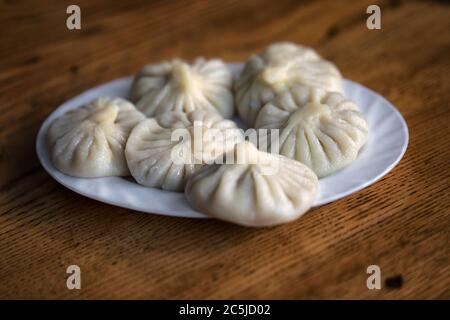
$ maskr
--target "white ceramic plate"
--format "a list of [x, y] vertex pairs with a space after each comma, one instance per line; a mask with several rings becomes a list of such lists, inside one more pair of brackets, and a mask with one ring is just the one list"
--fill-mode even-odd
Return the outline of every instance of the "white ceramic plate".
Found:
[[[319, 206], [342, 198], [358, 191], [372, 184], [384, 176], [400, 161], [406, 150], [408, 142], [408, 131], [406, 123], [396, 108], [380, 95], [361, 85], [348, 80], [344, 80], [344, 94], [346, 98], [355, 102], [367, 119], [370, 129], [368, 142], [361, 151], [357, 160], [344, 169], [320, 180], [319, 193], [314, 205]], [[182, 193], [178, 193], [140, 186], [130, 178], [112, 177], [89, 179], [71, 177], [60, 172], [53, 166], [48, 153], [46, 143], [47, 130], [50, 123], [56, 118], [67, 111], [87, 103], [100, 95], [107, 95], [127, 98], [133, 77], [127, 77], [91, 89], [68, 101], [56, 109], [43, 123], [38, 134], [36, 145], [38, 157], [46, 171], [61, 184], [74, 191], [87, 197], [118, 206], [144, 212], [173, 216], [197, 218], [207, 217], [189, 206]], [[237, 74], [242, 70], [242, 64], [230, 64], [230, 68]]]

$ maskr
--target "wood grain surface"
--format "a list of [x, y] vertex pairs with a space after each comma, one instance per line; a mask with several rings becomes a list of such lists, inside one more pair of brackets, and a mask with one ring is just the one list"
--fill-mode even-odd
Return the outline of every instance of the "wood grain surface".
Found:
[[[354, 298], [359, 299], [450, 298], [450, 92], [450, 5], [442, 1], [241, 1], [96, 1], [78, 0], [82, 15], [82, 30], [69, 31], [66, 27], [66, 8], [72, 1], [2, 1], [0, 8], [0, 298], [125, 299], [264, 298], [281, 299]], [[345, 77], [358, 82], [380, 93], [397, 106], [407, 121], [410, 132], [410, 145], [401, 163], [379, 182], [349, 197], [312, 210], [298, 221], [274, 228], [250, 229], [212, 220], [198, 220], [145, 214], [104, 204], [78, 195], [55, 182], [38, 163], [34, 147], [37, 130], [45, 118], [61, 103], [91, 87], [136, 72], [142, 65], [174, 57], [193, 58], [197, 56], [219, 57], [227, 61], [242, 61], [271, 42], [289, 40], [313, 47], [338, 65]], [[381, 7], [382, 30], [366, 29], [366, 6], [375, 3]], [[80, 265], [82, 275], [82, 290], [66, 289], [66, 267], [72, 264]], [[366, 268], [373, 264], [381, 266], [382, 290], [368, 290]]]

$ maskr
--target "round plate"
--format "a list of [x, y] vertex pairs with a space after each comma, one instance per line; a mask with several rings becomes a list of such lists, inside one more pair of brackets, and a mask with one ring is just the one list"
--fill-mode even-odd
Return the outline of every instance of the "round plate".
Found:
[[[408, 142], [408, 131], [406, 123], [396, 108], [380, 95], [361, 85], [348, 80], [344, 80], [344, 94], [346, 98], [355, 102], [367, 119], [370, 129], [368, 142], [361, 151], [357, 159], [349, 166], [327, 177], [320, 179], [319, 190], [314, 206], [319, 206], [339, 199], [356, 192], [372, 184], [384, 176], [400, 161], [406, 150]], [[127, 98], [133, 77], [127, 77], [91, 89], [66, 102], [55, 110], [43, 123], [38, 134], [36, 143], [37, 153], [42, 165], [49, 174], [60, 183], [70, 189], [80, 194], [106, 203], [139, 211], [181, 217], [202, 218], [207, 217], [189, 206], [182, 193], [171, 192], [153, 188], [143, 187], [129, 178], [111, 177], [90, 179], [73, 177], [63, 174], [54, 167], [50, 159], [46, 144], [47, 129], [51, 122], [65, 112], [85, 104], [99, 96], [104, 95]], [[242, 69], [242, 64], [229, 64], [231, 70], [237, 75]]]

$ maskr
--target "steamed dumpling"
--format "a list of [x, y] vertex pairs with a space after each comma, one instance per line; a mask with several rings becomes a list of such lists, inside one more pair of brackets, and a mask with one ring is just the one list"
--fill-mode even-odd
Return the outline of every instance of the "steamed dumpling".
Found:
[[244, 136], [233, 121], [224, 119], [217, 113], [204, 110], [197, 110], [186, 114], [182, 112], [169, 112], [142, 122], [134, 128], [128, 140], [125, 152], [128, 165], [132, 175], [139, 184], [150, 187], [155, 187], [172, 191], [183, 191], [188, 177], [201, 166], [211, 161], [228, 150]]
[[[313, 203], [318, 189], [318, 180], [316, 176], [309, 168], [297, 161], [281, 156], [258, 151], [256, 147], [249, 142], [241, 142], [225, 155], [226, 159], [235, 159], [234, 163], [214, 164], [205, 166], [196, 172], [189, 178], [185, 192], [186, 198], [193, 207], [212, 217], [243, 225], [256, 227], [271, 226], [295, 220], [307, 211]], [[235, 161], [240, 157], [241, 161]]]
[[273, 99], [275, 95], [289, 86], [297, 84], [320, 87], [328, 91], [342, 91], [342, 78], [336, 66], [330, 62], [323, 59], [312, 49], [290, 43], [275, 43], [266, 48], [261, 54], [252, 56], [246, 63], [243, 71], [235, 84], [236, 98], [236, 103], [239, 115], [249, 126], [253, 125], [258, 112], [263, 105]]
[[101, 97], [86, 105], [70, 111], [57, 118], [51, 125], [48, 132], [48, 143], [51, 159], [56, 168], [66, 174], [79, 177], [125, 176], [129, 174], [124, 154], [125, 145], [129, 134], [132, 128], [146, 117], [130, 103], [123, 99], [117, 98]]
[[231, 118], [234, 112], [234, 104], [232, 92], [232, 84], [233, 78], [231, 72], [220, 59], [206, 60], [202, 58], [198, 58], [193, 64], [189, 64], [177, 59], [170, 62], [165, 62], [155, 65], [151, 65], [144, 67], [136, 77], [132, 86], [131, 93], [132, 100], [135, 101], [137, 108], [150, 117], [153, 117], [169, 111], [177, 111], [190, 112], [201, 109], [208, 111], [216, 111], [226, 118]]
[[339, 92], [327, 92], [323, 89], [303, 86], [294, 86], [280, 94], [273, 100], [261, 109], [255, 123], [255, 128], [279, 129], [279, 142], [280, 154], [302, 162], [310, 168], [320, 177], [326, 176], [346, 166], [357, 158], [358, 152], [368, 139], [368, 124], [354, 103], [346, 100]]

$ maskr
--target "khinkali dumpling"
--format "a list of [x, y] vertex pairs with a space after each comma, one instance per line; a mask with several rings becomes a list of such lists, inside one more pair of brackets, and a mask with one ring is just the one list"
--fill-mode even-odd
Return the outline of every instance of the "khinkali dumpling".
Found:
[[353, 103], [347, 100], [338, 92], [327, 92], [323, 89], [304, 86], [294, 86], [280, 94], [261, 109], [255, 123], [255, 128], [279, 129], [279, 145], [281, 154], [302, 162], [310, 168], [320, 177], [326, 176], [346, 166], [357, 158], [358, 152], [368, 139], [368, 125], [362, 114], [358, 111], [358, 107]]
[[[242, 225], [258, 227], [275, 225], [288, 222], [298, 218], [310, 208], [314, 201], [318, 187], [318, 180], [316, 176], [309, 168], [297, 161], [292, 160], [286, 157], [271, 154], [260, 151], [250, 142], [245, 141], [238, 144], [226, 154], [225, 158], [236, 160], [231, 164], [214, 164], [205, 166], [196, 172], [189, 178], [185, 192], [186, 198], [193, 207], [210, 216]], [[244, 161], [235, 161], [240, 158]]]
[[224, 119], [217, 113], [204, 110], [197, 110], [186, 114], [182, 112], [168, 112], [142, 122], [134, 128], [128, 140], [125, 152], [128, 165], [132, 175], [139, 184], [150, 187], [157, 187], [165, 190], [176, 191], [183, 191], [188, 177], [201, 166], [213, 160], [223, 153], [232, 148], [234, 144], [243, 139], [243, 134], [233, 121]]
[[271, 100], [277, 93], [294, 84], [299, 84], [320, 87], [328, 91], [342, 91], [342, 78], [340, 73], [334, 64], [323, 59], [312, 49], [290, 43], [276, 43], [271, 45], [258, 55], [252, 55], [246, 63], [243, 71], [235, 83], [236, 98], [236, 102], [239, 115], [249, 126], [253, 125], [258, 112], [263, 105]]
[[131, 93], [131, 99], [136, 102], [136, 107], [148, 116], [153, 117], [168, 111], [178, 111], [189, 112], [200, 109], [219, 112], [224, 118], [231, 118], [234, 112], [234, 104], [232, 92], [232, 84], [233, 78], [231, 73], [227, 66], [220, 60], [215, 59], [211, 60], [206, 60], [202, 58], [198, 58], [193, 64], [189, 64], [180, 60], [176, 59], [172, 61], [144, 67], [136, 77], [132, 86]]
[[56, 168], [69, 175], [80, 177], [124, 176], [129, 174], [124, 154], [125, 145], [129, 134], [132, 128], [146, 117], [130, 103], [123, 99], [118, 98], [100, 97], [89, 104], [70, 111], [57, 118], [51, 125], [48, 132], [48, 144], [51, 158]]

